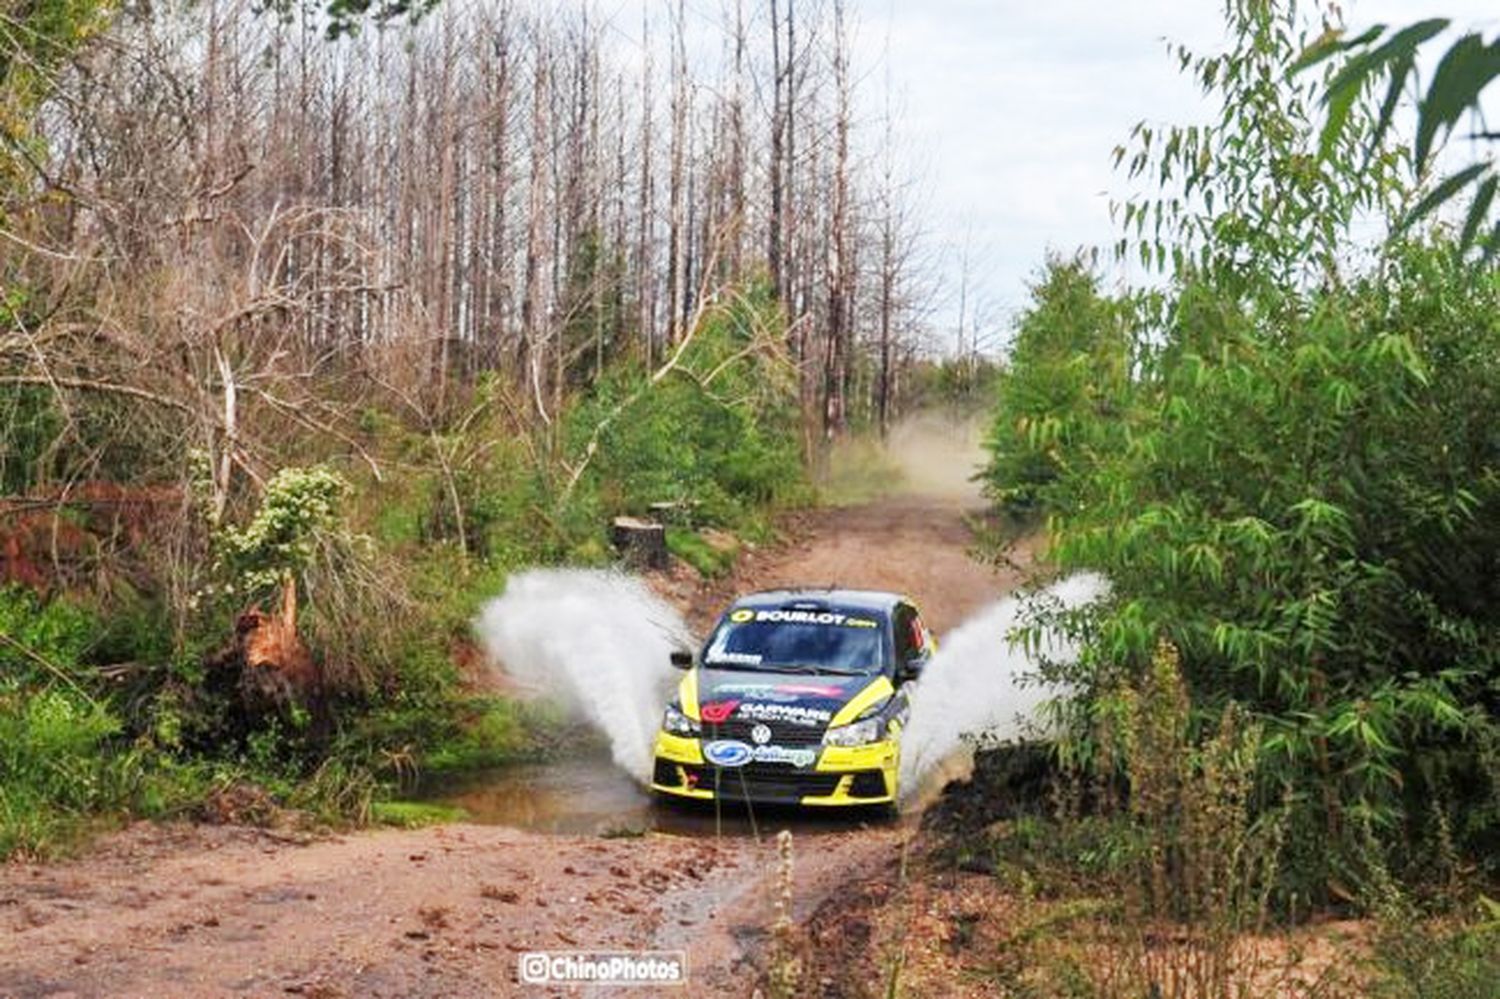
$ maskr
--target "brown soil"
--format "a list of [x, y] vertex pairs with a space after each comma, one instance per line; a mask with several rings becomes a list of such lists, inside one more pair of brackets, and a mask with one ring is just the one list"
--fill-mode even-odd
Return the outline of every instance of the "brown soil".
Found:
[[745, 551], [729, 579], [705, 583], [683, 566], [653, 579], [653, 584], [688, 613], [691, 624], [701, 628], [710, 622], [735, 593], [786, 586], [835, 586], [894, 591], [908, 595], [923, 612], [930, 627], [941, 634], [1019, 584], [1034, 555], [1034, 541], [1022, 542], [1003, 564], [989, 565], [973, 557], [974, 533], [969, 522], [983, 510], [957, 500], [920, 496], [896, 496], [857, 506], [823, 509], [797, 516], [787, 527], [788, 540], [765, 549]]
[[[690, 987], [656, 991], [679, 996], [750, 996], [755, 988], [773, 915], [776, 855], [770, 839], [703, 839], [656, 834], [624, 839], [554, 836], [463, 823], [414, 831], [379, 831], [312, 839], [245, 828], [140, 824], [105, 838], [81, 859], [47, 865], [14, 864], [0, 868], [0, 996], [466, 996], [584, 994], [517, 985], [517, 955], [532, 949], [650, 948], [688, 951]], [[732, 578], [709, 586], [678, 570], [653, 582], [701, 623], [734, 591], [788, 584], [824, 583], [901, 590], [917, 601], [939, 632], [1016, 584], [1017, 570], [996, 571], [971, 560], [965, 508], [952, 501], [903, 498], [810, 514], [787, 530], [788, 542], [747, 554]], [[852, 884], [894, 869], [911, 825], [887, 825], [802, 835], [794, 848], [793, 914], [799, 921]]]

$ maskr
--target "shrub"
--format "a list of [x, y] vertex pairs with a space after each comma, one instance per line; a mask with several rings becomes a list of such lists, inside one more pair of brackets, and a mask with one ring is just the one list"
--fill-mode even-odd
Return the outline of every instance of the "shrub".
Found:
[[1127, 309], [1099, 293], [1097, 278], [1081, 260], [1050, 259], [1041, 278], [1031, 289], [1032, 305], [1021, 317], [1011, 349], [1009, 366], [995, 378], [995, 406], [991, 430], [985, 442], [991, 458], [981, 474], [987, 494], [1014, 515], [1066, 509], [1073, 503], [1072, 485], [1088, 477], [1098, 460], [1123, 445], [1129, 392], [1129, 347], [1124, 328]]
[[590, 483], [604, 513], [641, 512], [653, 502], [679, 502], [691, 506], [699, 523], [733, 526], [757, 509], [800, 497], [807, 488], [798, 443], [795, 380], [780, 343], [780, 316], [768, 289], [756, 287], [709, 312], [672, 371], [653, 384], [648, 374], [630, 361], [613, 367], [598, 381], [591, 395], [569, 412], [564, 433], [570, 453], [587, 454], [590, 440], [597, 442], [589, 468]]
[[[1096, 570], [1110, 578], [1112, 597], [1079, 617], [1084, 653], [1071, 671], [1083, 713], [1098, 709], [1121, 684], [1139, 686], [1163, 637], [1179, 650], [1194, 731], [1210, 731], [1226, 710], [1242, 711], [1262, 734], [1254, 805], [1263, 813], [1286, 806], [1289, 828], [1279, 890], [1285, 906], [1358, 899], [1379, 863], [1432, 856], [1441, 829], [1458, 852], [1493, 868], [1497, 815], [1493, 752], [1500, 695], [1500, 445], [1493, 418], [1500, 405], [1500, 288], [1495, 271], [1468, 268], [1440, 236], [1391, 243], [1350, 274], [1352, 220], [1362, 211], [1390, 216], [1403, 195], [1389, 156], [1365, 160], [1363, 134], [1376, 114], [1363, 100], [1350, 107], [1344, 139], [1320, 147], [1314, 120], [1315, 84], [1284, 78], [1301, 45], [1296, 4], [1228, 3], [1234, 42], [1226, 54], [1181, 60], [1224, 105], [1217, 128], [1136, 129], [1130, 173], [1181, 179], [1181, 189], [1124, 205], [1127, 249], [1136, 238], [1144, 260], [1171, 269], [1166, 291], [1131, 298], [1128, 420], [1078, 401], [1120, 397], [1117, 367], [1085, 365], [1082, 395], [1065, 387], [1038, 408], [1065, 443], [1110, 441], [1076, 461], [1047, 460], [1029, 480], [1054, 508], [1052, 557], [1063, 571]], [[997, 466], [1029, 456], [998, 438], [992, 442]]]

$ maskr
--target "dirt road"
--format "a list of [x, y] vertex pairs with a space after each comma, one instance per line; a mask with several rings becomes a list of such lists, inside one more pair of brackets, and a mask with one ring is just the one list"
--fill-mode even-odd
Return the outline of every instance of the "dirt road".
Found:
[[[690, 987], [665, 994], [742, 997], [752, 995], [774, 910], [775, 847], [768, 837], [691, 837], [653, 833], [633, 838], [551, 836], [493, 826], [459, 824], [413, 831], [374, 831], [308, 840], [249, 828], [140, 825], [104, 839], [82, 859], [50, 865], [0, 867], [0, 997], [122, 996], [484, 996], [589, 994], [517, 984], [518, 955], [529, 950], [662, 949], [688, 951]], [[747, 556], [736, 576], [713, 591], [813, 582], [900, 590], [918, 600], [940, 632], [1016, 584], [1015, 572], [998, 572], [971, 560], [963, 504], [947, 500], [902, 498], [808, 515], [784, 545]], [[803, 831], [794, 846], [794, 916], [804, 918], [849, 879], [895, 864], [909, 823]], [[701, 619], [712, 596], [676, 577], [660, 581], [664, 591]]]

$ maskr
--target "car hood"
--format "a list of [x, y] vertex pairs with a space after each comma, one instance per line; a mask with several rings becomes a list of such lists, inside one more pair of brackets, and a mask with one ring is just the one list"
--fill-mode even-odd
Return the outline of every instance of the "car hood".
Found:
[[[778, 722], [822, 729], [831, 723], [845, 706], [877, 683], [888, 688], [889, 684], [881, 674], [848, 676], [791, 674], [737, 669], [729, 670], [700, 667], [694, 671], [697, 676], [684, 678], [684, 685], [695, 682], [698, 713], [702, 721], [717, 725], [729, 720]], [[691, 703], [686, 696], [683, 704]]]

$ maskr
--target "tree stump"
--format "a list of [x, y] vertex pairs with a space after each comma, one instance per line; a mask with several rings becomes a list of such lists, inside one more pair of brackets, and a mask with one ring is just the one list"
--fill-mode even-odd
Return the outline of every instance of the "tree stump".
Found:
[[210, 668], [227, 671], [237, 688], [241, 709], [247, 720], [304, 708], [318, 708], [322, 693], [322, 679], [308, 650], [297, 631], [297, 603], [295, 583], [289, 576], [283, 584], [280, 607], [270, 614], [257, 605], [250, 607], [236, 619], [234, 643], [208, 660]]
[[627, 516], [614, 518], [611, 529], [611, 541], [626, 564], [634, 568], [665, 569], [669, 563], [664, 526], [660, 523]]

